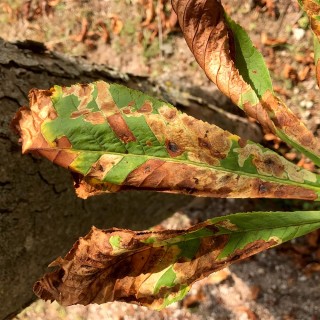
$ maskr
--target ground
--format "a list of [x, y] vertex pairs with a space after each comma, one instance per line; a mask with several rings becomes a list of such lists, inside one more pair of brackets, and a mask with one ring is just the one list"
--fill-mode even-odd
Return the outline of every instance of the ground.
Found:
[[[71, 55], [84, 57], [93, 63], [105, 64], [118, 70], [148, 76], [169, 85], [177, 82], [201, 87], [207, 89], [214, 88], [195, 61], [182, 36], [170, 6], [170, 0], [128, 0], [124, 1], [98, 0], [87, 1], [83, 0], [5, 0], [0, 2], [0, 37], [12, 41], [30, 39], [45, 43], [48, 49]], [[75, 306], [66, 308], [40, 301], [30, 307], [16, 318], [21, 319], [192, 319], [298, 319], [320, 319], [320, 310], [318, 304], [320, 300], [319, 281], [320, 252], [318, 248], [320, 238], [317, 232], [306, 238], [264, 253], [231, 267], [197, 283], [185, 299], [161, 312], [150, 311], [141, 307], [119, 303], [111, 303], [100, 306], [92, 305], [88, 307]], [[228, 13], [249, 32], [255, 45], [263, 53], [272, 76], [276, 91], [316, 135], [320, 135], [319, 94], [314, 75], [312, 43], [312, 35], [308, 28], [308, 20], [295, 3], [289, 0], [252, 0], [244, 1], [226, 0], [222, 1]], [[290, 210], [296, 207], [307, 209], [313, 208], [310, 203], [291, 202], [196, 199], [191, 205], [183, 209], [164, 224], [168, 227], [187, 226], [218, 214], [223, 214], [248, 210], [279, 208]], [[288, 158], [312, 170], [313, 166], [304, 158], [277, 140], [274, 136], [267, 134], [263, 143], [277, 150]]]

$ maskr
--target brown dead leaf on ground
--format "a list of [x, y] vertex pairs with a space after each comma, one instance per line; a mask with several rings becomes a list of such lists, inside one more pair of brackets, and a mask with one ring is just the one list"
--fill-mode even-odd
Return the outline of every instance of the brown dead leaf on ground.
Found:
[[273, 146], [273, 148], [277, 150], [278, 148], [279, 150], [280, 145], [282, 142], [279, 138], [272, 133], [266, 133], [264, 136], [264, 140], [270, 142], [272, 142]]
[[123, 22], [118, 15], [113, 14], [108, 16], [110, 18], [111, 22], [111, 29], [113, 34], [116, 35], [120, 34], [123, 28], [124, 23]]
[[296, 84], [300, 81], [298, 73], [296, 69], [290, 65], [286, 63], [283, 70], [283, 74], [284, 78], [289, 79], [295, 84]]
[[266, 9], [269, 16], [273, 18], [276, 18], [276, 14], [278, 9], [274, 1], [275, 0], [255, 0], [254, 3], [261, 8], [265, 8]]
[[84, 41], [86, 38], [88, 31], [89, 26], [89, 22], [87, 18], [83, 17], [81, 21], [81, 29], [79, 33], [75, 35], [71, 35], [70, 38], [71, 39], [77, 42], [84, 42]]
[[153, 20], [155, 16], [155, 10], [153, 0], [141, 0], [140, 2], [143, 7], [144, 7], [145, 11], [145, 19], [141, 24], [142, 27], [145, 27], [150, 25]]
[[308, 77], [310, 73], [311, 69], [311, 67], [309, 66], [305, 66], [303, 69], [298, 72], [298, 75], [299, 81], [305, 81]]
[[249, 308], [243, 305], [242, 306], [238, 306], [235, 308], [235, 312], [238, 313], [242, 314], [246, 314], [248, 320], [258, 320], [258, 319], [255, 313]]
[[110, 38], [109, 31], [108, 31], [106, 23], [102, 20], [100, 18], [95, 24], [95, 28], [98, 30], [96, 31], [98, 35], [102, 40], [105, 44], [106, 43], [108, 42]]
[[274, 47], [283, 45], [287, 43], [288, 39], [286, 38], [281, 37], [277, 38], [272, 37], [267, 34], [268, 33], [262, 32], [261, 35], [261, 43], [267, 46], [271, 46]]
[[315, 168], [315, 166], [313, 162], [309, 159], [303, 155], [302, 154], [300, 161], [296, 164], [299, 166], [303, 168], [314, 172]]

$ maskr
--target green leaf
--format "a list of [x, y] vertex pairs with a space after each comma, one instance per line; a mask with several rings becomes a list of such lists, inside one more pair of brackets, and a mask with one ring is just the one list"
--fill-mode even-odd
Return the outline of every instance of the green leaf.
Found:
[[[235, 64], [241, 75], [246, 82], [252, 87], [256, 94], [260, 100], [267, 91], [273, 92], [273, 88], [271, 79], [269, 71], [266, 66], [265, 62], [262, 55], [254, 46], [250, 38], [244, 29], [240, 25], [236, 23], [226, 14], [226, 22], [229, 27], [232, 31], [234, 36], [235, 54]], [[244, 102], [245, 102], [243, 98], [242, 106]]]
[[249, 197], [292, 198], [318, 200], [320, 193], [320, 177], [291, 163], [270, 150], [252, 142], [242, 140], [238, 137], [213, 125], [200, 121], [180, 112], [171, 105], [134, 90], [118, 85], [100, 81], [87, 85], [74, 85], [70, 87], [55, 87], [50, 91], [33, 89], [30, 110], [22, 109], [17, 120], [21, 132], [24, 152], [37, 152], [52, 161], [77, 173], [77, 191], [80, 196], [86, 197], [97, 192], [141, 189], [217, 197]]
[[98, 303], [103, 303], [116, 300], [138, 303], [156, 309], [162, 309], [171, 303], [182, 299], [189, 290], [192, 283], [204, 277], [229, 265], [281, 243], [308, 233], [320, 227], [320, 212], [313, 211], [305, 212], [298, 211], [289, 213], [281, 212], [262, 212], [240, 213], [222, 217], [214, 218], [185, 230], [145, 231], [134, 231], [118, 229], [101, 230], [93, 228], [90, 233], [78, 241], [64, 258], [59, 258], [50, 265], [59, 268], [53, 272], [47, 274], [35, 284], [34, 291], [41, 298], [48, 300], [56, 300], [63, 305]]

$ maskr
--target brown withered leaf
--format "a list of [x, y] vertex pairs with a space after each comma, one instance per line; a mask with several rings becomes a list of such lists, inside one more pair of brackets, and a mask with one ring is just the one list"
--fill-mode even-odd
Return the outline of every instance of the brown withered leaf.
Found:
[[88, 235], [76, 242], [73, 247], [65, 257], [56, 259], [50, 266], [58, 268], [54, 271], [47, 274], [35, 284], [34, 291], [38, 297], [47, 300], [56, 300], [63, 305], [102, 303], [115, 300], [136, 303], [157, 309], [163, 308], [171, 303], [181, 299], [188, 291], [192, 283], [206, 276], [231, 264], [276, 245], [319, 228], [320, 224], [320, 216], [318, 212], [254, 212], [234, 214], [229, 216], [214, 218], [185, 230], [145, 231], [135, 231], [119, 229], [100, 230], [96, 228], [92, 228]]
[[245, 30], [237, 24], [226, 14], [222, 5], [218, 0], [207, 1], [203, 0], [172, 0], [173, 7], [177, 14], [180, 25], [187, 43], [194, 56], [207, 75], [217, 86], [225, 94], [251, 117], [259, 121], [266, 131], [272, 132], [307, 156], [320, 166], [320, 140], [314, 136], [280, 99], [275, 96], [269, 72], [261, 54], [253, 45]]

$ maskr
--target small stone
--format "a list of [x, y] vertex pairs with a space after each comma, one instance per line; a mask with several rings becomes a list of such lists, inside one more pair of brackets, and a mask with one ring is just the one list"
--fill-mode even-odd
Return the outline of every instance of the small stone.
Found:
[[306, 101], [305, 106], [307, 109], [311, 109], [313, 106], [314, 105], [312, 101]]
[[262, 275], [265, 274], [265, 270], [262, 268], [258, 268], [257, 273], [258, 275]]
[[303, 282], [307, 280], [307, 277], [304, 275], [303, 275], [299, 277], [298, 280], [298, 281]]
[[305, 34], [305, 30], [301, 28], [296, 28], [292, 30], [293, 34], [293, 36], [295, 39], [295, 40], [299, 41], [303, 38]]

